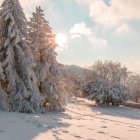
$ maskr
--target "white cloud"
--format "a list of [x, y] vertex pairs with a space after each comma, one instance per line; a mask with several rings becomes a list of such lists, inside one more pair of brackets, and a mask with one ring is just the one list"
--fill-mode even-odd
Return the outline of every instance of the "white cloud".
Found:
[[86, 39], [93, 44], [93, 45], [98, 47], [99, 46], [103, 47], [108, 46], [108, 44], [107, 40], [106, 40], [96, 37], [92, 29], [88, 27], [87, 27], [86, 23], [82, 22], [80, 23], [78, 23], [73, 26], [70, 30], [72, 40], [73, 39], [80, 38], [81, 36], [82, 35], [88, 38]]
[[93, 2], [93, 0], [77, 0], [75, 1], [79, 4], [89, 4]]
[[[126, 23], [131, 20], [140, 20], [140, 0], [111, 0], [109, 4], [110, 5], [104, 4], [106, 3], [102, 0], [91, 0], [93, 1], [88, 1], [89, 9], [89, 14], [93, 21], [99, 24], [104, 26], [111, 27], [118, 26], [118, 25]], [[84, 2], [86, 2], [86, 0], [82, 0], [82, 4]], [[76, 0], [79, 1], [81, 0]]]
[[107, 47], [108, 45], [108, 44], [107, 40], [102, 39], [100, 38], [96, 38], [98, 37], [94, 36], [90, 38], [90, 41], [95, 45], [97, 45], [97, 47], [101, 47], [99, 46], [103, 47]]
[[131, 30], [129, 26], [127, 25], [129, 24], [123, 24], [117, 28], [115, 32], [115, 34], [120, 34], [118, 35], [123, 34], [127, 34], [131, 32]]
[[75, 24], [71, 30], [70, 31], [71, 34], [77, 34], [81, 35], [90, 36], [92, 34], [92, 30], [89, 28], [87, 26], [84, 22], [80, 22], [82, 23]]
[[75, 39], [80, 38], [82, 37], [78, 34], [73, 34], [72, 36], [71, 34], [71, 39]]

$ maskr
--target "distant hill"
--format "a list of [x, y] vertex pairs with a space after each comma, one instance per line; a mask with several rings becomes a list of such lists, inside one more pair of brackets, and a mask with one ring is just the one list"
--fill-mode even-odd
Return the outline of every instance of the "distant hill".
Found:
[[82, 79], [84, 79], [85, 78], [86, 68], [83, 68], [79, 66], [75, 65], [64, 65], [64, 69], [65, 69], [74, 74], [78, 76]]

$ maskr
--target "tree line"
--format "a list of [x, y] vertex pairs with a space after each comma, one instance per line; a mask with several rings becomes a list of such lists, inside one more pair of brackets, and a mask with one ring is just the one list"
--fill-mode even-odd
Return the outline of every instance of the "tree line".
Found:
[[140, 75], [129, 71], [127, 68], [120, 63], [119, 62], [107, 61], [96, 61], [94, 64], [86, 69], [83, 69], [85, 77], [83, 81], [83, 85], [84, 85], [82, 89], [83, 93], [83, 95], [92, 99], [95, 99], [97, 102], [100, 101], [99, 97], [100, 99], [101, 97], [101, 102], [106, 102], [103, 100], [109, 101], [114, 103], [115, 102], [121, 103], [123, 101], [127, 100], [131, 100], [135, 102], [140, 102]]
[[[94, 100], [98, 103], [104, 103], [109, 104], [109, 103], [118, 105], [119, 104], [124, 101], [129, 100], [136, 102], [140, 102], [140, 75], [129, 71], [125, 66], [118, 62], [108, 61], [97, 61], [91, 66], [86, 68], [82, 68], [75, 66], [64, 66], [65, 72], [65, 76], [68, 80], [70, 84], [69, 85], [73, 85], [71, 89], [74, 90], [73, 95], [74, 96], [76, 96], [85, 97], [89, 99]], [[66, 87], [70, 90], [70, 86]], [[68, 78], [68, 77], [72, 77], [73, 78]]]

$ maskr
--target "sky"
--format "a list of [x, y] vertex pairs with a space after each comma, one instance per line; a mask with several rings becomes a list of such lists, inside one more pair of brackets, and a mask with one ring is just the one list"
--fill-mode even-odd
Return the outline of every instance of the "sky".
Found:
[[57, 58], [58, 62], [65, 64], [71, 64], [78, 65], [83, 67], [92, 65], [95, 61], [100, 60], [109, 60], [121, 62], [122, 64], [127, 66], [129, 70], [140, 73], [140, 9], [140, 0], [34, 0], [19, 0], [23, 8], [27, 18], [31, 17], [31, 13], [35, 11], [35, 6], [41, 5], [44, 10], [46, 19], [49, 21], [52, 28], [56, 35], [60, 34], [64, 36], [62, 42], [60, 46], [57, 50]]

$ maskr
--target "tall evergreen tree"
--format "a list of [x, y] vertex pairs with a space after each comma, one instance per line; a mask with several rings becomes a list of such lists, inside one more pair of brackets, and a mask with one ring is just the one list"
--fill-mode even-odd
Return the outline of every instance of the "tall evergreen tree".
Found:
[[32, 68], [34, 63], [33, 62], [32, 55], [29, 50], [28, 48], [29, 48], [26, 42], [27, 34], [27, 24], [25, 16], [18, 0], [5, 0], [2, 4], [0, 12], [1, 16], [1, 31], [0, 36], [1, 40], [0, 53], [0, 85], [1, 83], [0, 92], [0, 104], [3, 109], [11, 111], [16, 111], [29, 113], [42, 112], [43, 110], [43, 104], [45, 100], [44, 100], [42, 95], [41, 95], [37, 86], [37, 79], [35, 73], [34, 73]]
[[40, 91], [46, 98], [44, 106], [45, 105], [51, 111], [60, 111], [63, 109], [64, 99], [63, 89], [63, 85], [61, 81], [62, 79], [60, 71], [58, 68], [58, 64], [56, 60], [56, 55], [55, 50], [57, 46], [57, 45], [55, 41], [55, 35], [52, 31], [52, 29], [49, 25], [49, 23], [44, 17], [43, 11], [40, 6], [36, 8], [36, 12], [33, 13], [33, 17], [30, 19], [29, 26], [30, 45], [35, 59], [36, 64], [37, 64], [35, 68], [34, 69], [38, 78], [38, 84]]

